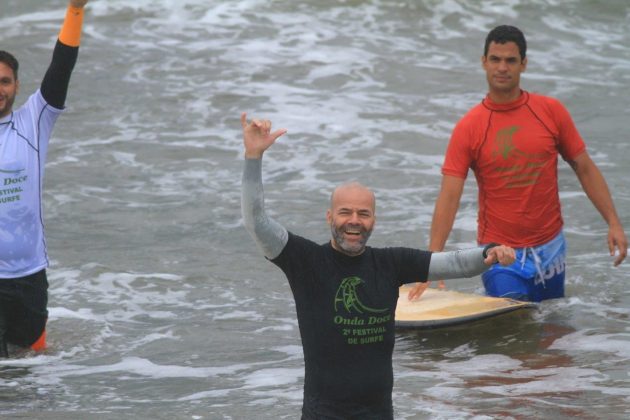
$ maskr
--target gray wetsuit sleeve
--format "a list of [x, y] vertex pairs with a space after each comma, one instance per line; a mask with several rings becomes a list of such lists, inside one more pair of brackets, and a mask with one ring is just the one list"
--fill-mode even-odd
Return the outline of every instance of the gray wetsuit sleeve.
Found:
[[265, 257], [272, 259], [278, 257], [288, 242], [288, 233], [286, 229], [266, 214], [264, 206], [264, 197], [262, 179], [262, 159], [245, 159], [242, 181], [241, 210], [245, 227], [250, 234]]
[[472, 277], [482, 273], [490, 267], [484, 263], [483, 252], [483, 248], [472, 248], [455, 251], [443, 252], [434, 252], [431, 257], [428, 274], [428, 280], [435, 280], [468, 277]]

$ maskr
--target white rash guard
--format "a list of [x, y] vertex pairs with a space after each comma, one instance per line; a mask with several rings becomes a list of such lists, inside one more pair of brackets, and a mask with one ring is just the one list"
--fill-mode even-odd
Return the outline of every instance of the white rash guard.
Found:
[[40, 271], [48, 266], [48, 261], [41, 204], [41, 200], [45, 163], [49, 141], [55, 122], [62, 111], [51, 106], [43, 98], [41, 93], [38, 89], [21, 107], [0, 120], [0, 278], [18, 278]]

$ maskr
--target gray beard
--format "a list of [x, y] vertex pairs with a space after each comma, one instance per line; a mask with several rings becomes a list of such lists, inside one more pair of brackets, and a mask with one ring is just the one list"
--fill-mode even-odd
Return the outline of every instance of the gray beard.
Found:
[[355, 245], [351, 245], [346, 243], [343, 236], [344, 225], [339, 229], [336, 228], [332, 222], [331, 227], [331, 232], [333, 240], [337, 245], [343, 252], [345, 254], [351, 256], [356, 256], [361, 254], [364, 250], [367, 242], [371, 234], [371, 231], [361, 231], [361, 240]]

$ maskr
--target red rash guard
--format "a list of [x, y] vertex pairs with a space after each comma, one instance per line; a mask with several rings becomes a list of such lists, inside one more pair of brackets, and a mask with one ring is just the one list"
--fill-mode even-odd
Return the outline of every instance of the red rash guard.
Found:
[[466, 179], [469, 167], [474, 171], [479, 188], [478, 243], [498, 242], [515, 247], [537, 246], [547, 242], [558, 234], [563, 224], [558, 192], [557, 171], [558, 153], [566, 160], [572, 160], [585, 151], [585, 145], [568, 112], [559, 100], [523, 91], [518, 100], [507, 104], [495, 104], [487, 96], [481, 103], [470, 110], [458, 123], [453, 132], [442, 169], [443, 174]]

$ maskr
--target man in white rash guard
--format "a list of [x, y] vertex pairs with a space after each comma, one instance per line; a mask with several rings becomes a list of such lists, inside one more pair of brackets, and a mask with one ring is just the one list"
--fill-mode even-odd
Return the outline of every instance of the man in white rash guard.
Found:
[[19, 109], [13, 110], [13, 104], [19, 90], [18, 61], [12, 54], [4, 50], [0, 51], [0, 357], [8, 357], [7, 343], [40, 351], [46, 347], [47, 297], [48, 285], [46, 271], [49, 261], [46, 246], [41, 202], [44, 172], [49, 139], [55, 123], [64, 107], [71, 74], [77, 59], [86, 0], [69, 0], [64, 21], [52, 54], [52, 59], [39, 88]]
[[392, 391], [393, 385], [392, 355], [394, 344], [394, 318], [399, 288], [403, 283], [441, 279], [468, 277], [480, 274], [496, 262], [506, 265], [514, 262], [514, 249], [493, 243], [485, 247], [438, 253], [409, 248], [374, 248], [365, 245], [375, 224], [375, 197], [371, 190], [355, 182], [341, 185], [334, 190], [326, 216], [333, 238], [325, 244], [318, 244], [289, 232], [265, 213], [262, 177], [262, 155], [286, 130], [271, 131], [271, 122], [267, 120], [247, 121], [246, 114], [241, 114], [245, 152], [245, 162], [242, 183], [242, 213], [245, 226], [263, 255], [284, 271], [294, 296], [305, 362], [304, 396], [301, 419], [340, 418], [393, 419]]

